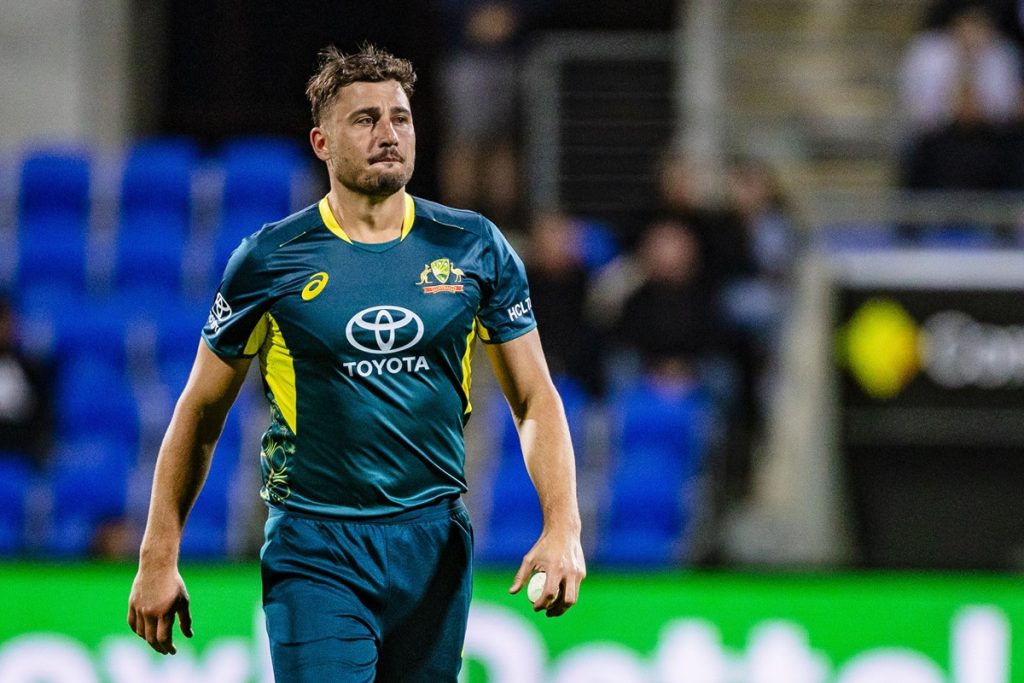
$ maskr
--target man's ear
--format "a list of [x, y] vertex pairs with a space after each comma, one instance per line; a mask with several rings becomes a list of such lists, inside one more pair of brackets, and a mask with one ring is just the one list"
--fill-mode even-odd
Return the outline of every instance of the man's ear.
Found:
[[325, 132], [318, 126], [311, 129], [310, 134], [310, 140], [311, 146], [316, 156], [323, 161], [329, 160], [330, 156]]

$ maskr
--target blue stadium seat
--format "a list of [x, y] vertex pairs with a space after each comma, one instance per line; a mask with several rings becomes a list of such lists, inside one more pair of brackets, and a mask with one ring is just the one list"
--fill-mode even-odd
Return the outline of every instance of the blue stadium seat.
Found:
[[18, 258], [16, 278], [19, 287], [36, 282], [62, 281], [71, 286], [82, 288], [86, 285], [86, 250], [91, 206], [90, 195], [90, 159], [86, 153], [74, 150], [43, 149], [28, 153], [22, 163], [18, 195]]
[[[27, 329], [35, 330], [34, 336], [38, 337], [42, 329], [52, 336], [44, 346], [52, 353], [57, 342], [58, 327], [70, 318], [78, 316], [84, 305], [84, 293], [77, 287], [60, 280], [33, 282], [15, 291], [17, 307]], [[41, 341], [33, 338], [33, 342]]]
[[582, 261], [588, 272], [594, 273], [607, 265], [619, 255], [620, 251], [617, 238], [612, 230], [605, 224], [594, 221], [585, 221], [581, 226], [580, 245]]
[[106, 299], [94, 299], [86, 297], [78, 300], [76, 309], [66, 309], [54, 320], [55, 326], [57, 351], [62, 358], [71, 359], [88, 356], [99, 360], [104, 364], [123, 369], [126, 361], [125, 335], [134, 312], [135, 302], [117, 297]]
[[18, 453], [0, 451], [0, 499], [3, 503], [0, 507], [0, 557], [12, 557], [27, 550], [26, 526], [28, 514], [28, 503], [35, 481], [35, 477], [28, 456]]
[[222, 434], [218, 442], [205, 484], [188, 518], [181, 546], [181, 556], [190, 559], [221, 559], [228, 553], [228, 532], [232, 487], [239, 464], [242, 432], [239, 415], [240, 411], [236, 409], [230, 412]]
[[116, 288], [144, 285], [161, 287], [170, 296], [178, 296], [183, 289], [183, 274], [188, 225], [180, 223], [175, 217], [154, 215], [149, 217], [136, 217], [123, 220], [118, 231], [114, 250], [113, 283]]
[[59, 218], [47, 217], [22, 224], [18, 244], [18, 251], [15, 281], [18, 287], [30, 287], [56, 282], [62, 283], [67, 287], [82, 291], [88, 287], [87, 265], [87, 237], [85, 231], [67, 230], [68, 224]]
[[161, 286], [176, 294], [181, 288], [184, 248], [191, 232], [192, 216], [192, 175], [199, 158], [198, 144], [187, 138], [154, 138], [138, 141], [128, 153], [122, 177], [119, 225], [115, 249], [114, 276], [115, 287], [144, 284]]
[[524, 555], [538, 539], [542, 526], [542, 516], [536, 494], [521, 457], [517, 463], [507, 459], [498, 464], [493, 480], [488, 524], [475, 547], [475, 556], [478, 561], [485, 564], [518, 565]]
[[68, 148], [64, 149], [46, 148], [29, 151], [23, 159], [19, 184], [18, 205], [19, 219], [31, 221], [40, 216], [59, 215], [82, 226], [87, 221], [91, 207], [90, 198], [90, 159], [88, 154], [80, 149]]
[[201, 333], [209, 315], [209, 302], [201, 303], [183, 303], [167, 308], [164, 314], [158, 322], [157, 359], [160, 363], [185, 359], [190, 364], [194, 360]]
[[631, 448], [627, 456], [628, 462], [614, 469], [610, 486], [610, 494], [598, 534], [598, 543], [595, 561], [605, 565], [640, 567], [668, 567], [680, 557], [683, 529], [687, 520], [684, 511], [684, 489], [687, 479], [682, 473], [683, 466], [678, 461], [679, 453], [658, 448], [644, 452]]
[[125, 515], [129, 477], [135, 462], [134, 445], [110, 436], [103, 438], [87, 437], [68, 441], [55, 452], [49, 468], [48, 481], [51, 503], [51, 510], [43, 545], [46, 552], [57, 557], [82, 557], [88, 554], [96, 530], [103, 521], [118, 519]]
[[610, 407], [617, 426], [612, 441], [612, 464], [609, 474], [610, 500], [600, 516], [595, 557], [597, 563], [611, 566], [664, 567], [678, 561], [685, 552], [686, 535], [695, 502], [693, 488], [707, 452], [711, 413], [708, 399], [700, 389], [681, 387], [666, 391], [647, 382], [642, 382], [612, 397]]
[[140, 430], [139, 408], [131, 386], [121, 368], [105, 362], [103, 358], [80, 355], [70, 359], [59, 371], [57, 408], [58, 432], [63, 439], [74, 440], [91, 438], [114, 440], [137, 449]]
[[226, 141], [221, 145], [218, 155], [226, 164], [231, 164], [239, 160], [258, 159], [264, 160], [269, 159], [288, 164], [295, 164], [303, 161], [307, 150], [294, 139], [285, 137], [269, 135], [244, 135], [232, 138]]
[[161, 384], [168, 389], [170, 395], [176, 397], [180, 395], [186, 384], [195, 360], [195, 353], [187, 355], [169, 356], [160, 361], [157, 368], [158, 378]]
[[165, 220], [170, 220], [188, 230], [192, 216], [192, 175], [199, 159], [199, 149], [197, 143], [187, 138], [145, 138], [132, 145], [126, 157], [121, 183], [120, 207], [121, 217], [135, 220], [158, 216]]
[[[553, 381], [562, 401], [570, 429], [570, 433], [576, 452], [577, 460], [584, 459], [585, 442], [584, 438], [586, 414], [588, 399], [586, 393], [577, 381], [565, 376], [554, 376]], [[496, 456], [502, 464], [517, 464], [522, 468], [522, 455], [520, 441], [508, 405], [502, 400], [494, 402], [490, 414], [481, 417], [489, 422], [488, 432], [498, 435]]]
[[215, 242], [215, 271], [221, 272], [231, 253], [245, 237], [255, 232], [265, 224], [283, 219], [293, 211], [292, 192], [296, 176], [306, 163], [301, 158], [274, 151], [261, 152], [257, 149], [246, 153], [226, 152], [222, 160], [224, 171], [224, 186], [221, 210], [221, 219]]
[[[496, 401], [491, 415], [483, 416], [492, 425], [488, 431], [497, 435], [496, 465], [492, 480], [488, 525], [475, 549], [476, 558], [483, 563], [500, 564], [517, 564], [538, 538], [542, 527], [542, 517], [536, 493], [526, 469], [517, 432], [508, 407], [503, 401]], [[577, 383], [567, 377], [556, 377], [555, 381], [565, 408], [578, 461], [584, 457], [583, 431], [587, 401], [585, 393]]]

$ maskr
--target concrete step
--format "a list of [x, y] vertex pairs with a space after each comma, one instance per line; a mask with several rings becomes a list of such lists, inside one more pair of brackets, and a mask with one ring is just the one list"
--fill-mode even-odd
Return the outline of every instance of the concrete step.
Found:
[[726, 84], [727, 139], [740, 150], [745, 147], [763, 150], [786, 169], [796, 188], [833, 187], [883, 187], [892, 182], [897, 107], [898, 65], [910, 37], [917, 31], [929, 0], [731, 0], [726, 8], [728, 26], [723, 74]]

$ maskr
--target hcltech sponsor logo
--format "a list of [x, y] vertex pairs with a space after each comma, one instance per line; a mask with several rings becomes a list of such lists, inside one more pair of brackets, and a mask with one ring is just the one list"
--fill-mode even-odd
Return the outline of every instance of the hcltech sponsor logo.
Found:
[[514, 322], [516, 319], [525, 315], [532, 310], [532, 302], [530, 297], [528, 297], [523, 301], [519, 302], [507, 309], [510, 320]]
[[893, 399], [921, 373], [937, 385], [949, 389], [970, 388], [997, 389], [1024, 385], [1024, 325], [1001, 325], [979, 322], [963, 311], [945, 310], [931, 315], [919, 325], [900, 304], [892, 299], [874, 298], [864, 303], [853, 315], [839, 336], [840, 355], [866, 394], [879, 399]]
[[232, 308], [220, 292], [218, 292], [215, 297], [208, 319], [207, 324], [212, 330], [214, 334], [219, 333], [221, 323], [225, 322], [230, 318], [233, 313]]
[[[397, 306], [384, 305], [367, 308], [354, 315], [346, 324], [346, 338], [355, 349], [372, 355], [396, 354], [411, 348], [422, 339], [425, 329], [421, 318], [411, 310]], [[372, 375], [394, 374], [429, 370], [429, 365], [423, 356], [410, 355], [345, 362], [343, 366], [349, 376], [368, 377]]]

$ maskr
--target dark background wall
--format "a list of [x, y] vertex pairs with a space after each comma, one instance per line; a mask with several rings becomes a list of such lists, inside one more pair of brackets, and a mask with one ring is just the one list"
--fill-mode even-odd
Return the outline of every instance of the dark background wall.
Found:
[[[437, 150], [443, 105], [438, 99], [437, 66], [458, 43], [461, 32], [458, 22], [473, 0], [363, 2], [320, 0], [281, 2], [277, 0], [168, 0], [164, 6], [159, 65], [151, 86], [152, 125], [160, 132], [188, 133], [211, 145], [232, 134], [275, 133], [305, 140], [311, 123], [304, 93], [305, 83], [315, 68], [318, 49], [333, 43], [344, 51], [355, 50], [362, 41], [369, 41], [413, 62], [420, 76], [413, 102], [418, 136], [418, 164], [411, 190], [427, 196], [436, 196]], [[545, 30], [616, 29], [670, 30], [676, 3], [669, 0], [642, 3], [604, 2], [546, 2], [516, 1], [524, 18], [522, 39], [525, 44], [534, 33]]]

